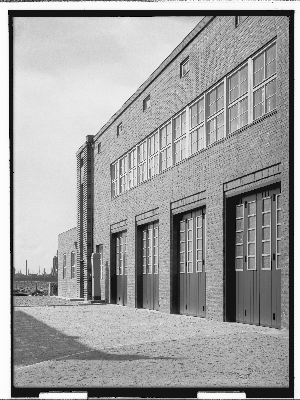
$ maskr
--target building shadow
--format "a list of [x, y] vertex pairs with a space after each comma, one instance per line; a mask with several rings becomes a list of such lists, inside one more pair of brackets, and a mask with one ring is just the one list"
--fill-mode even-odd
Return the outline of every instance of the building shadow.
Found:
[[12, 363], [14, 367], [18, 367], [35, 364], [40, 362], [63, 358], [77, 360], [102, 360], [119, 361], [149, 359], [179, 359], [174, 357], [152, 357], [144, 355], [134, 354], [118, 354], [113, 352], [118, 350], [113, 348], [111, 353], [94, 349], [79, 342], [79, 338], [74, 331], [74, 336], [66, 335], [58, 330], [50, 327], [37, 319], [19, 310], [15, 310], [13, 316], [13, 342]]

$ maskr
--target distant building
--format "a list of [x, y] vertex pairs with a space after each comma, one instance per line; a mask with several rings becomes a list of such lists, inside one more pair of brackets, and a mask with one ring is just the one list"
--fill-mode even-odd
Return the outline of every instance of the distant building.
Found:
[[101, 275], [101, 298], [110, 303], [203, 317], [224, 321], [233, 321], [273, 327], [289, 326], [289, 112], [289, 16], [206, 16], [101, 129], [95, 136], [89, 135], [77, 154], [77, 227], [59, 235], [58, 265], [59, 295], [92, 298], [91, 253], [100, 253]]

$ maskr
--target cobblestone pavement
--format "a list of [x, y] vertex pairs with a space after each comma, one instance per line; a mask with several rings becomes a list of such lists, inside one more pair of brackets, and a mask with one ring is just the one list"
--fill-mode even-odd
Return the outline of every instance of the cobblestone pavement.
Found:
[[[114, 305], [94, 305], [60, 306], [61, 298], [50, 301], [53, 307], [40, 306], [22, 307], [14, 305], [14, 387], [131, 387], [135, 386], [170, 387], [288, 387], [288, 331], [233, 323], [215, 322], [200, 318], [168, 314], [147, 310], [135, 309]], [[32, 300], [31, 305], [35, 305], [37, 300]], [[44, 298], [44, 306], [48, 302]]]

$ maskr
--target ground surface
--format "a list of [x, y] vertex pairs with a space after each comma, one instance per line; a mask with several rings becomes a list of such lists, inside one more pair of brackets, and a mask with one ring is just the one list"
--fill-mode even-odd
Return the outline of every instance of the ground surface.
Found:
[[121, 387], [143, 386], [160, 387], [288, 387], [288, 331], [248, 325], [209, 321], [205, 319], [176, 315], [112, 305], [86, 305], [55, 298], [18, 297], [14, 299], [14, 387]]

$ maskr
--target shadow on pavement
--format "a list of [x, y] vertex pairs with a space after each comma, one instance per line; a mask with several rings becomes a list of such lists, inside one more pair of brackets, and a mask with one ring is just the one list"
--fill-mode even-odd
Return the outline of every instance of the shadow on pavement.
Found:
[[[77, 336], [67, 336], [58, 330], [48, 326], [37, 319], [19, 310], [14, 310], [13, 318], [14, 322], [13, 341], [13, 365], [17, 367], [29, 365], [57, 358], [61, 358], [81, 360], [105, 360], [118, 361], [148, 359], [177, 359], [174, 357], [150, 357], [145, 355], [131, 354], [117, 354], [96, 350], [80, 343]], [[116, 348], [111, 351], [117, 351]]]

